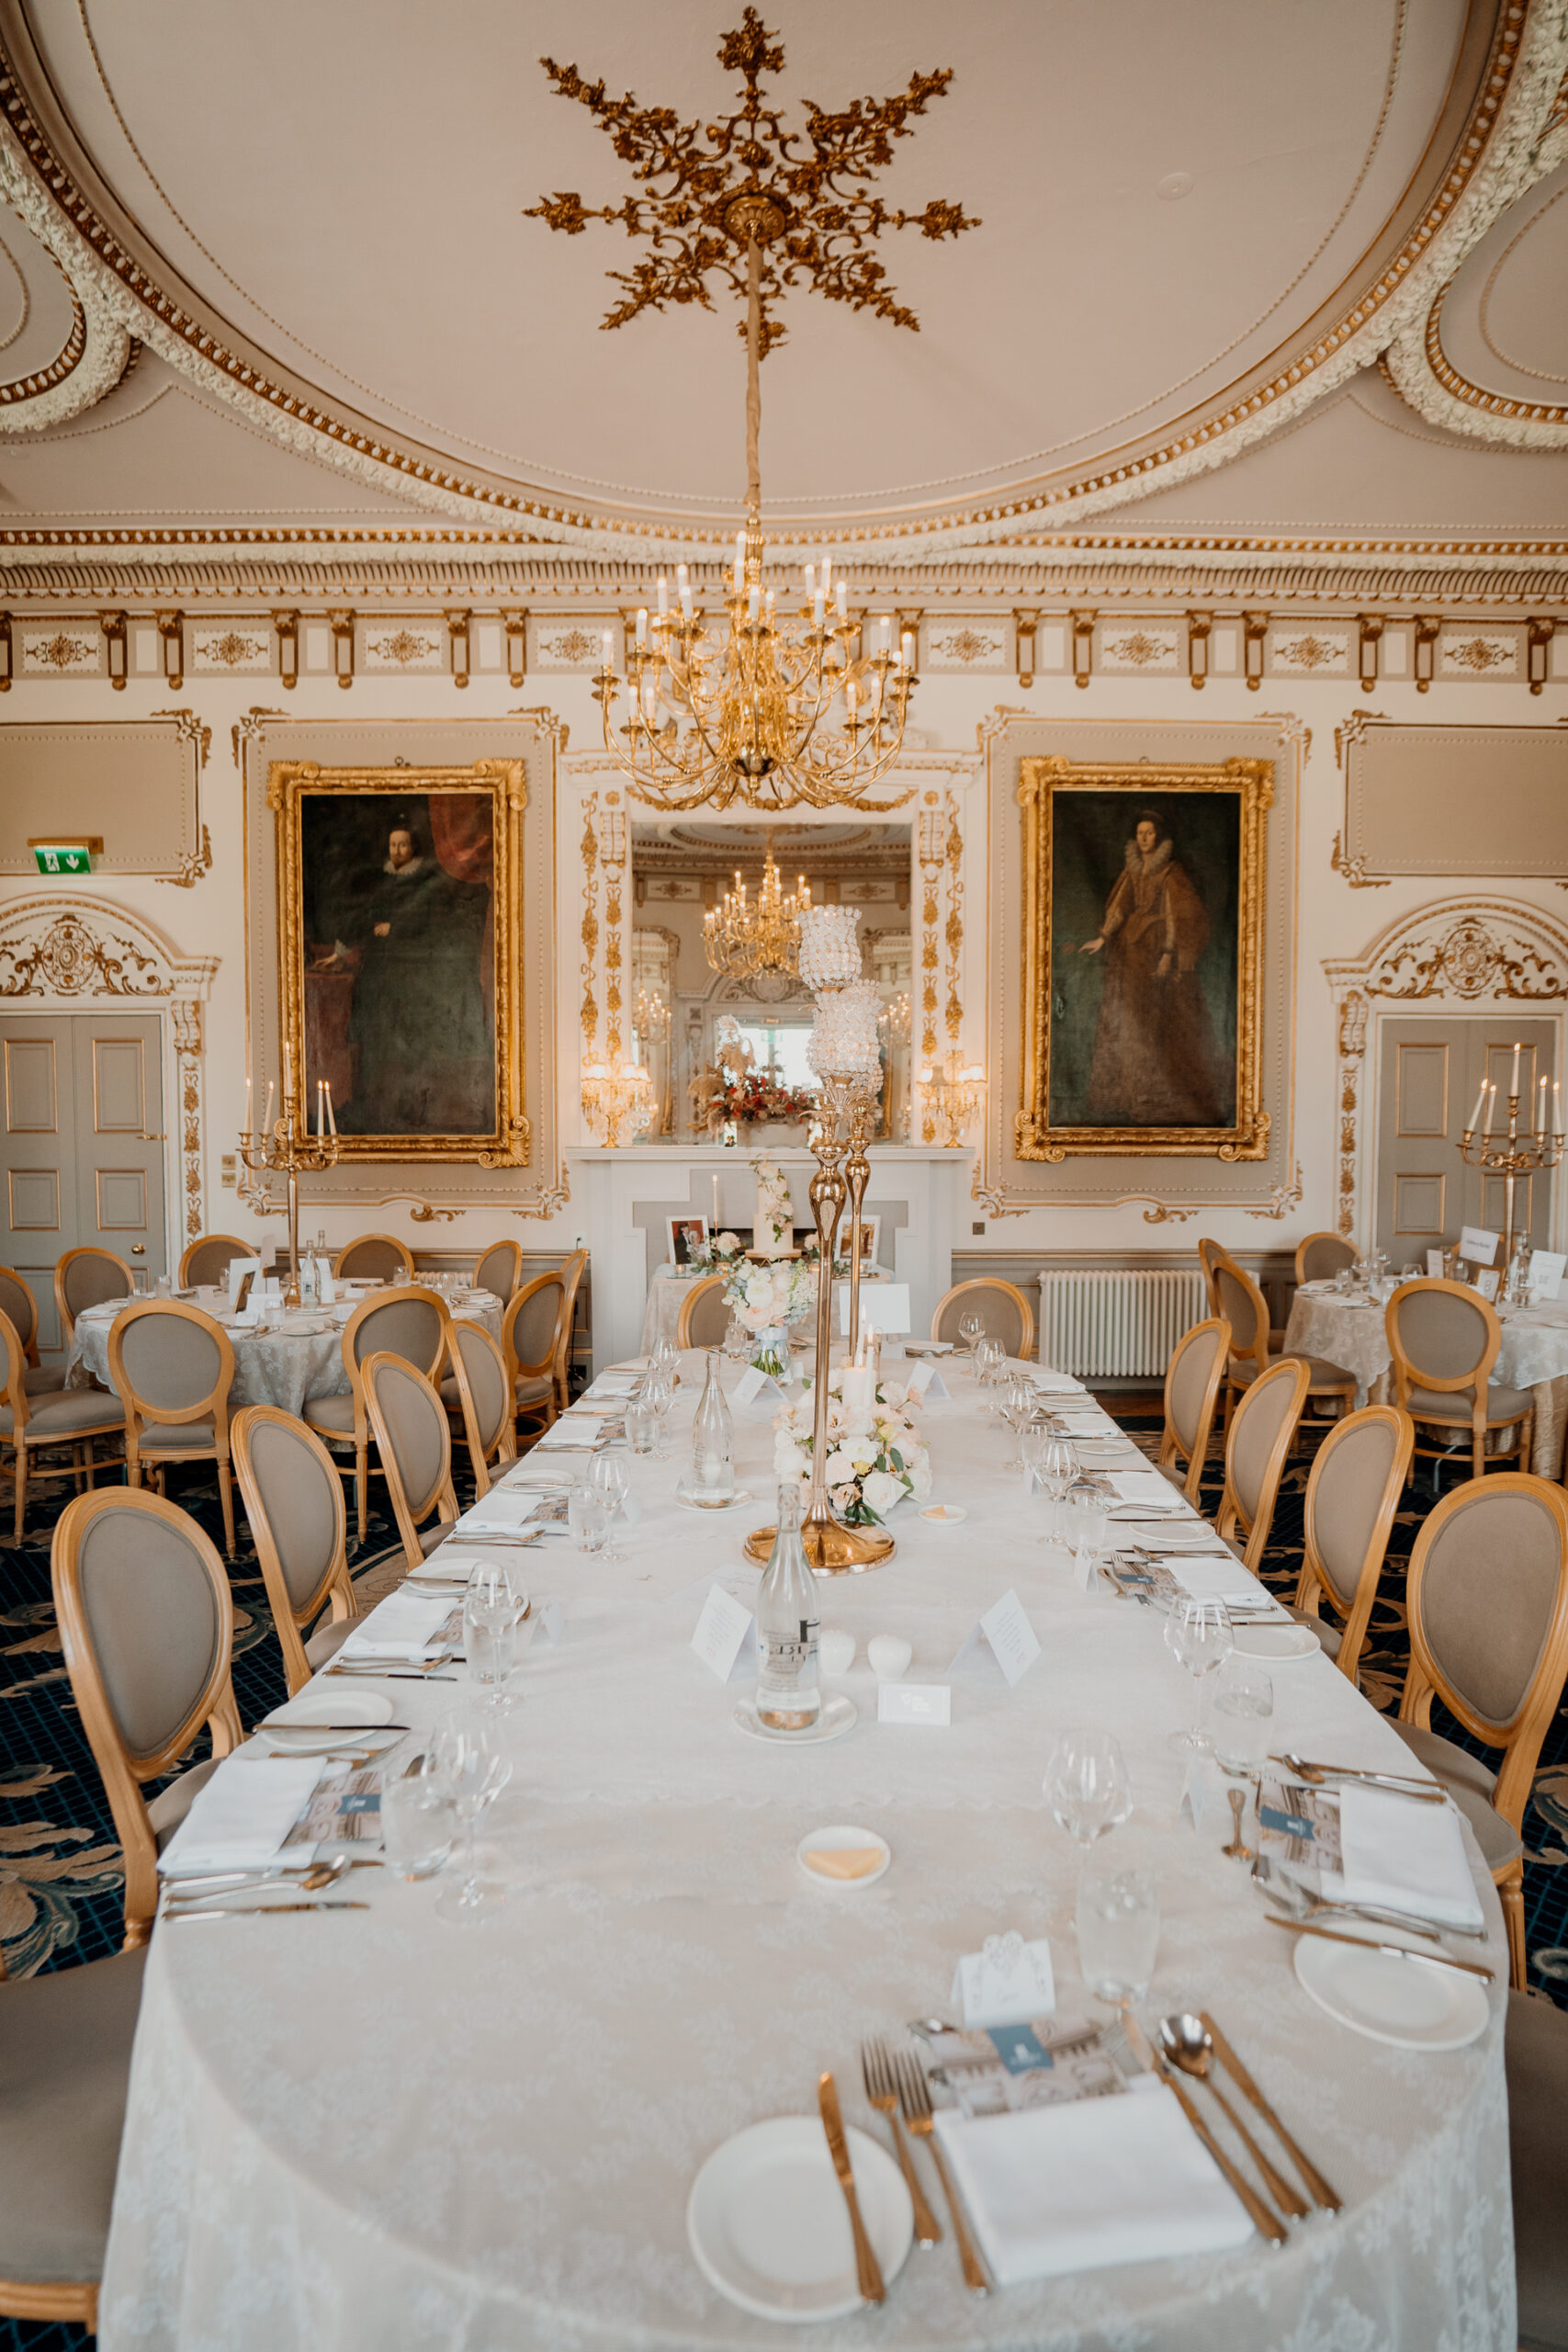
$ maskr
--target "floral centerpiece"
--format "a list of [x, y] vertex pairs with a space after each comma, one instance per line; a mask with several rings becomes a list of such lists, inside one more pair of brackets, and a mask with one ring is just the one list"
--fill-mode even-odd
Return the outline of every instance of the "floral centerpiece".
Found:
[[[841, 1371], [829, 1377], [826, 1480], [834, 1511], [849, 1525], [880, 1524], [907, 1494], [924, 1500], [931, 1489], [930, 1456], [913, 1417], [918, 1407], [904, 1384], [879, 1380], [869, 1409], [844, 1406]], [[812, 1461], [814, 1402], [810, 1381], [800, 1400], [784, 1408], [775, 1419], [775, 1474], [780, 1478], [809, 1479]]]
[[724, 1082], [716, 1098], [716, 1107], [724, 1121], [749, 1125], [773, 1123], [792, 1125], [810, 1122], [818, 1114], [818, 1096], [812, 1090], [784, 1086], [774, 1081], [766, 1071], [746, 1071], [733, 1078], [727, 1069], [721, 1072]]
[[751, 1363], [774, 1378], [784, 1379], [789, 1375], [788, 1325], [805, 1313], [813, 1302], [814, 1284], [803, 1261], [798, 1259], [757, 1262], [734, 1255], [728, 1261], [723, 1293], [736, 1317], [753, 1335]]
[[715, 1236], [711, 1235], [699, 1243], [692, 1245], [688, 1253], [687, 1265], [704, 1273], [725, 1270], [733, 1260], [743, 1256], [742, 1247], [738, 1235], [731, 1231], [726, 1231]]

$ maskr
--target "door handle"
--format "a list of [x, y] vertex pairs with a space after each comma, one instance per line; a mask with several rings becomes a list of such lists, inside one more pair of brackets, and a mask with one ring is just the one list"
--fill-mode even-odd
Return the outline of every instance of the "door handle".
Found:
[[149, 1143], [167, 1139], [166, 1133], [151, 1134], [146, 1132], [141, 1132], [139, 1139]]

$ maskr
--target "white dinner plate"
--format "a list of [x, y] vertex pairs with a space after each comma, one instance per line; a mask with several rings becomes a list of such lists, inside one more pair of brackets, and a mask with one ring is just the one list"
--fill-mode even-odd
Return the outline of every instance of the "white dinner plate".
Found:
[[1232, 1620], [1233, 1647], [1237, 1654], [1275, 1665], [1324, 1654], [1317, 1637], [1310, 1628], [1298, 1623], [1258, 1624], [1245, 1624]]
[[800, 1746], [826, 1743], [849, 1730], [859, 1717], [853, 1702], [840, 1692], [824, 1695], [818, 1722], [807, 1730], [784, 1731], [762, 1724], [756, 1714], [754, 1695], [740, 1702], [733, 1711], [733, 1722], [745, 1735], [765, 1742]]
[[[688, 2238], [695, 2262], [711, 2285], [740, 2309], [767, 2319], [804, 2324], [845, 2316], [862, 2308], [851, 2226], [820, 2120], [817, 2116], [783, 2116], [754, 2124], [725, 2143], [707, 2158], [694, 2182], [687, 2208]], [[845, 2131], [863, 2220], [886, 2281], [891, 2283], [907, 2258], [914, 2232], [908, 2190], [897, 2165], [874, 2140], [851, 2124]]]
[[1183, 1553], [1208, 1552], [1218, 1560], [1224, 1553], [1224, 1547], [1220, 1544], [1212, 1528], [1203, 1522], [1190, 1520], [1145, 1531], [1145, 1535], [1139, 1539], [1140, 1546], [1156, 1554], [1162, 1551]]
[[753, 1507], [756, 1499], [749, 1490], [738, 1488], [728, 1499], [721, 1502], [698, 1500], [682, 1481], [677, 1484], [674, 1498], [679, 1505], [691, 1510], [716, 1513], [738, 1509]]
[[[797, 1845], [796, 1860], [804, 1872], [814, 1883], [837, 1891], [852, 1892], [870, 1886], [885, 1875], [892, 1860], [891, 1849], [886, 1839], [873, 1830], [851, 1825], [837, 1825], [810, 1831]], [[842, 1876], [818, 1867], [810, 1858], [852, 1853], [862, 1865], [854, 1876]], [[864, 1858], [874, 1852], [881, 1858], [873, 1864], [864, 1866]]]
[[[305, 1690], [264, 1719], [257, 1728], [273, 1747], [301, 1756], [326, 1754], [344, 1745], [342, 1730], [335, 1734], [313, 1729], [316, 1724], [357, 1725], [370, 1731], [392, 1722], [396, 1702], [384, 1692], [335, 1689], [332, 1690]], [[399, 1732], [376, 1744], [390, 1744], [404, 1736]]]
[[[1299, 1935], [1295, 1940], [1294, 1969], [1302, 1986], [1328, 2015], [1368, 2038], [1396, 2046], [1444, 2052], [1468, 2045], [1485, 2030], [1491, 2011], [1483, 1980], [1444, 1966], [1402, 1961], [1371, 1949], [1359, 1952], [1346, 1943]], [[1376, 1929], [1377, 1939], [1419, 1950], [1416, 1939], [1396, 1928]], [[1348, 1922], [1343, 1932], [1356, 1933]]]

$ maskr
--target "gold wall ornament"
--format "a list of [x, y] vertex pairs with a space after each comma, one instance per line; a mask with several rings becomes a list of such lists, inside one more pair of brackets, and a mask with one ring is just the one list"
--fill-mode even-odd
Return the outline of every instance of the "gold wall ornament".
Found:
[[[1017, 1158], [1059, 1162], [1070, 1155], [1208, 1156], [1229, 1161], [1266, 1159], [1271, 1120], [1261, 1101], [1263, 993], [1262, 961], [1267, 812], [1274, 798], [1273, 762], [1236, 757], [1221, 763], [1086, 763], [1057, 755], [1023, 757], [1016, 793], [1022, 818], [1022, 1041], [1021, 1102], [1014, 1124]], [[1056, 808], [1068, 796], [1087, 793], [1127, 795], [1130, 831], [1138, 803], [1224, 793], [1237, 800], [1236, 927], [1234, 1117], [1229, 1125], [1055, 1125], [1049, 1113], [1057, 952], [1081, 946], [1053, 938]], [[1168, 974], [1180, 971], [1176, 949], [1171, 949]]]

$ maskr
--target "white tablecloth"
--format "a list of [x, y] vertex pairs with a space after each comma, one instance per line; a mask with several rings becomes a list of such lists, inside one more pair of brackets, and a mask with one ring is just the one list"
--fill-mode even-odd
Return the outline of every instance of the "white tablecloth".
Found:
[[[967, 1505], [969, 1519], [940, 1530], [900, 1507], [893, 1562], [824, 1588], [822, 1621], [854, 1632], [862, 1655], [844, 1682], [861, 1718], [838, 1742], [795, 1750], [746, 1739], [730, 1720], [743, 1680], [720, 1688], [689, 1650], [706, 1574], [739, 1564], [742, 1534], [762, 1518], [772, 1443], [767, 1411], [739, 1417], [737, 1458], [759, 1504], [717, 1523], [671, 1502], [682, 1459], [629, 1463], [642, 1513], [617, 1569], [558, 1545], [526, 1555], [536, 1590], [563, 1597], [566, 1639], [531, 1653], [509, 1732], [516, 1771], [486, 1826], [508, 1900], [483, 1930], [450, 1929], [433, 1916], [439, 1885], [355, 1872], [364, 1914], [159, 1928], [148, 1968], [101, 2311], [104, 2352], [378, 2351], [415, 2342], [469, 2352], [778, 2346], [781, 2334], [711, 2291], [687, 2252], [684, 2205], [697, 2166], [728, 2134], [773, 2113], [812, 2113], [818, 2070], [834, 2067], [850, 2120], [886, 2135], [860, 2096], [858, 2040], [946, 2006], [956, 1958], [999, 1930], [1052, 1937], [1060, 2004], [1084, 2002], [1071, 1925], [1076, 1855], [1044, 1810], [1040, 1780], [1054, 1736], [1072, 1721], [1113, 1728], [1126, 1749], [1137, 1810], [1098, 1857], [1156, 1870], [1164, 1917], [1154, 2005], [1210, 2007], [1348, 2204], [1293, 2231], [1288, 2245], [1091, 2272], [975, 2299], [964, 2290], [952, 2242], [911, 2257], [885, 2313], [812, 2328], [814, 2344], [1143, 2352], [1367, 2352], [1391, 2346], [1508, 2352], [1516, 2341], [1501, 2019], [1506, 1962], [1495, 1893], [1475, 1859], [1498, 1976], [1490, 2031], [1466, 2051], [1437, 2057], [1386, 2047], [1341, 2030], [1310, 2002], [1243, 1873], [1218, 1852], [1227, 1828], [1178, 1826], [1181, 1769], [1167, 1736], [1190, 1719], [1193, 1687], [1165, 1651], [1156, 1613], [1074, 1586], [1064, 1555], [1029, 1542], [1034, 1514], [962, 1374], [955, 1401], [928, 1408], [937, 1500]], [[1019, 1685], [955, 1679], [951, 1730], [878, 1728], [864, 1640], [886, 1629], [914, 1643], [913, 1679], [941, 1680], [970, 1624], [1010, 1586], [1024, 1601], [1044, 1652]], [[1274, 1744], [1408, 1769], [1408, 1751], [1325, 1659], [1277, 1669]], [[840, 1822], [880, 1830], [894, 1863], [875, 1887], [851, 1892], [806, 1881], [794, 1854], [807, 1829]], [[389, 1683], [416, 1737], [462, 1687]]]
[[[1492, 1381], [1517, 1389], [1533, 1389], [1536, 1412], [1531, 1466], [1540, 1475], [1556, 1480], [1562, 1469], [1564, 1424], [1568, 1412], [1568, 1299], [1530, 1306], [1499, 1308], [1504, 1333]], [[1387, 1376], [1392, 1363], [1383, 1306], [1327, 1292], [1297, 1289], [1287, 1326], [1284, 1348], [1324, 1357], [1355, 1374], [1358, 1384], [1357, 1405], [1384, 1400], [1392, 1394]]]
[[[276, 1330], [229, 1330], [235, 1356], [235, 1374], [229, 1396], [231, 1410], [251, 1403], [274, 1405], [298, 1417], [306, 1399], [350, 1392], [341, 1353], [341, 1329], [350, 1309], [300, 1310]], [[112, 1307], [86, 1309], [76, 1320], [67, 1374], [67, 1386], [86, 1387], [92, 1379], [112, 1389], [108, 1361], [108, 1330], [127, 1302], [117, 1302]], [[489, 1292], [472, 1295], [452, 1309], [456, 1316], [480, 1322], [499, 1345], [502, 1320], [502, 1302]], [[212, 1305], [203, 1298], [195, 1303], [212, 1313]]]

